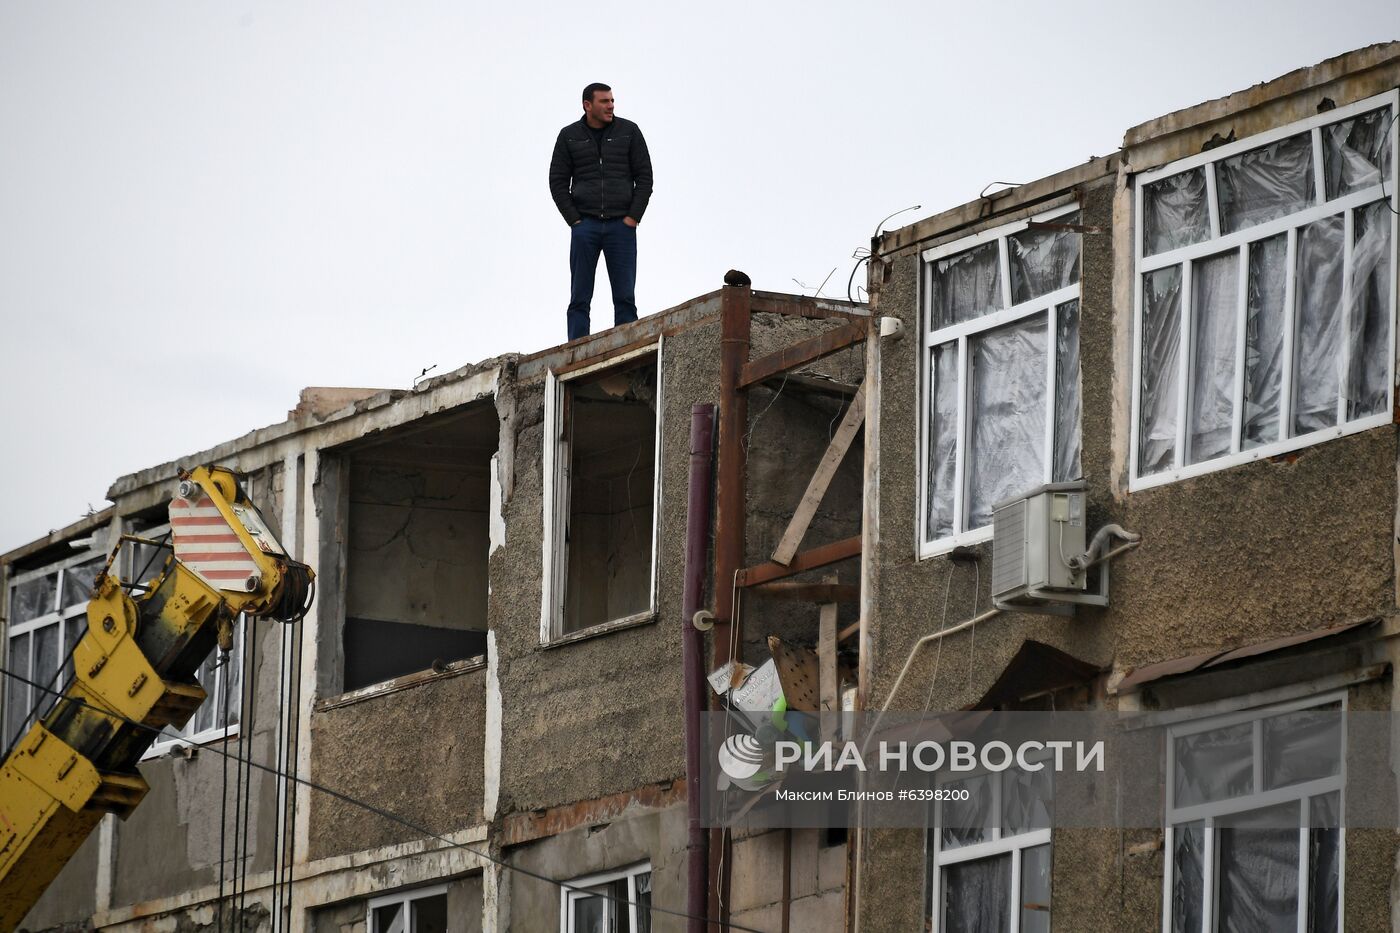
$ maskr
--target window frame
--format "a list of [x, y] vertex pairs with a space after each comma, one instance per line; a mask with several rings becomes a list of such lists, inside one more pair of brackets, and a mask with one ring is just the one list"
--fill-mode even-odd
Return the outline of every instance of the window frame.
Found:
[[[1400, 178], [1400, 120], [1392, 119], [1387, 130], [1391, 155], [1390, 179], [1331, 200], [1327, 199], [1322, 128], [1385, 107], [1400, 114], [1400, 90], [1392, 90], [1137, 174], [1133, 181], [1132, 353], [1129, 467], [1129, 491], [1148, 489], [1297, 450], [1392, 423], [1395, 400], [1397, 309], [1396, 295], [1397, 267], [1397, 188]], [[1343, 263], [1338, 381], [1345, 379], [1351, 309], [1355, 211], [1382, 200], [1390, 201], [1389, 351], [1387, 355], [1387, 404], [1382, 412], [1348, 422], [1345, 418], [1346, 395], [1339, 390], [1337, 424], [1304, 434], [1289, 437], [1295, 387], [1296, 271], [1298, 231], [1314, 222], [1342, 214], [1345, 259]], [[1229, 453], [1194, 464], [1185, 463], [1189, 429], [1193, 310], [1192, 263], [1223, 254], [1238, 256], [1232, 425]], [[1278, 440], [1245, 450], [1243, 443], [1245, 335], [1248, 311], [1249, 245], [1279, 235], [1286, 236], [1286, 276], [1282, 328]], [[1141, 414], [1143, 288], [1146, 274], [1175, 266], [1181, 267], [1173, 466], [1145, 476], [1139, 474]], [[1229, 233], [1222, 233], [1215, 164], [1229, 158], [1308, 132], [1312, 145], [1314, 203], [1302, 210]], [[1204, 169], [1210, 236], [1202, 242], [1144, 257], [1144, 190], [1150, 183], [1198, 168]]]
[[[638, 904], [637, 879], [641, 874], [654, 874], [649, 859], [618, 869], [600, 872], [568, 881], [560, 889], [560, 933], [575, 933], [573, 926], [573, 906], [576, 901], [589, 897], [600, 896], [595, 892], [585, 889], [626, 879], [629, 923], [629, 931], [638, 931]], [[605, 899], [604, 903], [614, 912], [620, 906], [614, 901]]]
[[[924, 250], [921, 254], [916, 289], [920, 334], [917, 365], [919, 404], [916, 456], [919, 483], [916, 492], [916, 553], [920, 560], [948, 553], [956, 547], [987, 542], [993, 538], [992, 522], [978, 529], [963, 530], [967, 508], [969, 474], [966, 467], [970, 420], [967, 409], [970, 399], [969, 338], [1044, 314], [1047, 318], [1046, 417], [1043, 483], [1053, 482], [1055, 433], [1056, 376], [1059, 364], [1056, 340], [1059, 306], [1082, 297], [1082, 234], [1080, 242], [1080, 275], [1073, 284], [1013, 305], [1009, 250], [1004, 240], [1029, 229], [1032, 222], [1048, 222], [1083, 210], [1076, 197], [1067, 201], [1011, 223], [1004, 224]], [[932, 387], [929, 356], [938, 345], [957, 342], [957, 407], [952, 534], [942, 538], [932, 538], [928, 525], [929, 421]], [[933, 262], [998, 240], [1002, 308], [970, 320], [932, 331], [931, 282]]]
[[[933, 822], [926, 836], [926, 854], [929, 889], [927, 901], [932, 933], [941, 933], [943, 926], [943, 870], [949, 866], [988, 859], [1003, 855], [1011, 855], [1011, 866], [1009, 884], [1012, 900], [1008, 908], [1009, 933], [1020, 933], [1021, 905], [1020, 897], [1023, 858], [1026, 851], [1046, 845], [1050, 846], [1052, 896], [1053, 892], [1053, 827], [1046, 827], [1008, 835], [1003, 835], [1003, 778], [1017, 771], [1014, 767], [999, 771], [977, 770], [960, 776], [954, 780], [960, 781], [983, 776], [993, 776], [991, 810], [994, 816], [991, 840], [944, 849], [942, 838], [942, 816], [945, 802], [936, 800], [932, 809]], [[1047, 761], [1043, 756], [1032, 760]]]
[[411, 926], [411, 902], [438, 896], [447, 896], [449, 887], [446, 883], [425, 887], [419, 887], [376, 896], [366, 900], [365, 927], [366, 933], [381, 933], [374, 928], [375, 912], [378, 908], [392, 904], [402, 904], [406, 918], [405, 933], [413, 933]]
[[[58, 649], [62, 660], [59, 667], [60, 681], [49, 689], [64, 690], [67, 676], [62, 672], [68, 655], [67, 630], [71, 624], [79, 629], [79, 640], [84, 636], [88, 599], [64, 607], [63, 600], [66, 573], [92, 561], [105, 561], [107, 553], [89, 547], [62, 559], [31, 569], [9, 575], [4, 582], [7, 610], [11, 618], [14, 613], [14, 591], [24, 583], [55, 574], [55, 589], [52, 606], [42, 614], [23, 622], [5, 621], [3, 661], [7, 669], [10, 663], [13, 639], [27, 635], [31, 636], [28, 663], [22, 675], [38, 684], [34, 668], [33, 634], [42, 629], [57, 626], [59, 636]], [[32, 715], [38, 702], [31, 697], [17, 735], [7, 735], [7, 723], [0, 721], [0, 747], [8, 748], [37, 721]], [[28, 694], [36, 693], [36, 688], [19, 684]], [[56, 702], [57, 696], [49, 699]]]
[[[1216, 862], [1216, 818], [1295, 802], [1300, 808], [1298, 883], [1298, 931], [1306, 931], [1309, 859], [1308, 839], [1310, 808], [1304, 804], [1311, 798], [1334, 792], [1338, 794], [1338, 815], [1345, 814], [1348, 746], [1345, 714], [1342, 718], [1340, 767], [1338, 775], [1265, 791], [1260, 790], [1263, 764], [1262, 745], [1262, 722], [1279, 715], [1307, 710], [1338, 703], [1342, 714], [1348, 712], [1348, 691], [1339, 690], [1287, 702], [1205, 717], [1169, 726], [1166, 731], [1162, 917], [1162, 931], [1172, 931], [1172, 903], [1175, 880], [1174, 861], [1176, 826], [1200, 821], [1202, 825], [1202, 933], [1211, 933], [1215, 928], [1219, 868]], [[1175, 748], [1176, 738], [1244, 723], [1252, 723], [1251, 750], [1255, 792], [1178, 809], [1175, 805]], [[1339, 930], [1345, 927], [1346, 827], [1338, 826], [1338, 908]]]
[[[543, 455], [543, 552], [540, 633], [540, 646], [563, 644], [653, 620], [657, 612], [659, 565], [659, 533], [662, 507], [664, 412], [664, 338], [659, 337], [653, 342], [617, 353], [565, 372], [550, 369], [546, 374]], [[656, 369], [656, 402], [650, 576], [647, 609], [627, 616], [609, 620], [572, 632], [563, 632], [563, 625], [568, 567], [568, 553], [564, 535], [572, 490], [568, 467], [568, 442], [561, 437], [563, 425], [558, 422], [564, 410], [563, 397], [571, 381], [619, 367], [645, 356], [653, 356]]]

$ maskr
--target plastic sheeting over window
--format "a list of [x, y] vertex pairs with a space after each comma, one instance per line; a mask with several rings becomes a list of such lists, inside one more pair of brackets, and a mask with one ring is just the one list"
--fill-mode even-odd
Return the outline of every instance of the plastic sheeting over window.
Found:
[[1210, 237], [1210, 227], [1205, 175], [1203, 169], [1197, 168], [1145, 185], [1143, 193], [1143, 221], [1144, 255], [1152, 255], [1201, 242]]
[[[1019, 304], [1079, 282], [1080, 256], [1079, 234], [1071, 230], [1033, 228], [1007, 238], [1012, 303]], [[1078, 214], [1057, 218], [1052, 222], [1058, 225], [1078, 224]]]
[[1181, 290], [1181, 267], [1172, 266], [1145, 275], [1143, 283], [1139, 450], [1138, 472], [1143, 476], [1172, 467], [1175, 454], [1179, 373]]
[[1335, 931], [1340, 929], [1340, 872], [1341, 856], [1340, 795], [1335, 792], [1310, 798], [1309, 843], [1309, 873], [1307, 915], [1307, 930], [1312, 931]]
[[1015, 835], [1050, 827], [1053, 809], [1052, 770], [1046, 767], [1038, 771], [1024, 771], [1018, 768], [1002, 772], [1002, 814], [1001, 825], [1003, 835]]
[[1079, 358], [1079, 299], [1058, 306], [1056, 322], [1056, 392], [1053, 467], [1052, 481], [1057, 482], [1070, 481], [1081, 477], [1081, 382]]
[[1249, 722], [1237, 725], [1179, 736], [1175, 739], [1174, 772], [1174, 805], [1179, 808], [1241, 796], [1253, 792], [1253, 727]]
[[1222, 233], [1230, 233], [1299, 211], [1312, 203], [1314, 196], [1313, 152], [1310, 133], [1302, 133], [1217, 162], [1215, 167]]
[[1043, 845], [1025, 850], [1022, 856], [1020, 906], [1021, 914], [1020, 933], [1049, 933], [1051, 926], [1051, 846]]
[[1348, 420], [1385, 411], [1389, 376], [1390, 313], [1392, 245], [1391, 238], [1392, 223], [1388, 203], [1379, 200], [1354, 212], [1354, 243], [1351, 268], [1348, 360], [1349, 366], [1344, 388]]
[[1238, 252], [1231, 252], [1195, 262], [1192, 269], [1193, 309], [1190, 403], [1186, 458], [1188, 463], [1202, 462], [1230, 452], [1233, 423], [1238, 289]]
[[931, 326], [936, 329], [971, 320], [1002, 307], [999, 249], [996, 241], [932, 262], [931, 278]]
[[939, 538], [952, 535], [956, 467], [958, 354], [956, 342], [936, 346], [930, 353], [929, 372], [932, 386], [928, 436], [927, 527], [932, 537]]
[[1323, 145], [1326, 193], [1328, 200], [1379, 184], [1390, 175], [1391, 148], [1388, 131], [1392, 116], [1389, 108], [1382, 108], [1343, 122], [1324, 127], [1321, 131]]
[[940, 805], [941, 847], [949, 849], [982, 842], [991, 839], [996, 816], [992, 807], [993, 791], [991, 782], [996, 775], [982, 774], [946, 783], [944, 787], [953, 792], [952, 796], [957, 797], [959, 791], [967, 791], [966, 800], [953, 799], [945, 801]]
[[1011, 900], [1011, 857], [1010, 854], [947, 866], [943, 869], [944, 909], [941, 930], [945, 933], [998, 933], [1009, 928], [1009, 907]]
[[[1136, 462], [1132, 479], [1156, 477], [1144, 485], [1196, 475], [1216, 465], [1229, 466], [1383, 423], [1391, 406], [1395, 309], [1393, 210], [1395, 199], [1384, 187], [1395, 175], [1390, 128], [1394, 107], [1367, 110], [1357, 106], [1294, 127], [1290, 134], [1259, 147], [1231, 146], [1185, 171], [1169, 167], [1141, 183], [1143, 238], [1138, 261], [1140, 295], [1138, 397], [1134, 420]], [[1258, 225], [1269, 235], [1246, 239]]]
[[980, 528], [990, 523], [994, 504], [1043, 483], [1046, 421], [1045, 391], [1047, 323], [1044, 315], [981, 335], [971, 345], [969, 457], [969, 528]]
[[1337, 419], [1338, 381], [1337, 358], [1340, 347], [1344, 222], [1342, 214], [1311, 223], [1299, 231], [1296, 264], [1295, 384], [1292, 435], [1304, 434], [1334, 425]]
[[1246, 318], [1243, 428], [1242, 447], [1246, 449], [1280, 440], [1279, 421], [1285, 321], [1287, 236], [1282, 234], [1250, 244]]
[[1262, 724], [1263, 783], [1265, 791], [1339, 775], [1341, 771], [1342, 745], [1342, 729], [1338, 703], [1326, 707], [1283, 714], [1265, 720]]
[[1217, 928], [1223, 930], [1269, 930], [1296, 929], [1299, 880], [1299, 834], [1296, 830], [1275, 828], [1289, 815], [1270, 811], [1290, 809], [1296, 813], [1297, 803], [1232, 817], [1231, 824], [1217, 831], [1218, 898]]
[[1173, 880], [1172, 895], [1172, 933], [1198, 933], [1202, 930], [1204, 832], [1202, 824], [1198, 822], [1174, 827], [1172, 859]]

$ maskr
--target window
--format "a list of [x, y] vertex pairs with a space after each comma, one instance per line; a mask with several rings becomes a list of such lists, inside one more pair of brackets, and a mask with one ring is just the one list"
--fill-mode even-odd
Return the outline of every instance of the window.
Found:
[[1071, 206], [924, 252], [921, 284], [923, 314], [921, 455], [920, 557], [942, 552], [958, 544], [990, 539], [993, 505], [1044, 483], [1077, 479], [1080, 475], [1080, 399], [1078, 359], [1080, 236], [1068, 226], [1079, 223], [1077, 211]]
[[1137, 233], [1131, 488], [1144, 488], [1269, 456], [1390, 422], [1394, 382], [1395, 254], [1395, 93], [1390, 93], [1142, 174], [1136, 181]]
[[655, 612], [657, 507], [659, 501], [661, 350], [659, 344], [562, 375], [551, 374], [546, 391], [544, 578], [541, 641], [547, 643], [609, 623], [623, 624], [648, 620]]
[[342, 689], [349, 692], [486, 653], [493, 459], [498, 447], [499, 421], [494, 404], [485, 400], [373, 434], [343, 448], [346, 521]]
[[934, 824], [928, 835], [929, 867], [927, 903], [935, 933], [1050, 933], [1052, 770], [1028, 771], [1013, 769], [997, 773], [985, 773], [939, 784], [955, 798], [966, 792], [966, 800], [945, 800], [936, 804]]
[[561, 904], [560, 933], [651, 933], [651, 870], [649, 864], [644, 863], [630, 868], [571, 881], [568, 888], [561, 888]]
[[[62, 691], [72, 677], [71, 651], [87, 629], [86, 608], [95, 578], [106, 562], [106, 554], [88, 551], [39, 568], [14, 571], [9, 582], [9, 615], [5, 669], [51, 690]], [[12, 678], [5, 678], [4, 691], [3, 744], [6, 749], [38, 718], [46, 714], [57, 698]]]
[[1210, 933], [1217, 930], [1283, 929], [1333, 933], [1341, 929], [1342, 807], [1344, 728], [1342, 721], [1343, 697], [1337, 696], [1200, 721], [1171, 729], [1168, 739], [1168, 777], [1164, 929], [1177, 933]]
[[435, 886], [375, 898], [368, 901], [368, 933], [447, 933], [447, 886]]

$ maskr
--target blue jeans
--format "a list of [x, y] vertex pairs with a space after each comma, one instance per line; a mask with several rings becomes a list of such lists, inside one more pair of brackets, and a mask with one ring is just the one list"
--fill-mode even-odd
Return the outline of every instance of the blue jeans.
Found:
[[599, 254], [603, 255], [606, 261], [613, 299], [615, 325], [637, 320], [635, 297], [636, 259], [636, 230], [619, 218], [607, 220], [585, 217], [571, 228], [570, 262], [571, 282], [571, 297], [567, 312], [568, 339], [573, 340], [590, 334], [590, 309]]

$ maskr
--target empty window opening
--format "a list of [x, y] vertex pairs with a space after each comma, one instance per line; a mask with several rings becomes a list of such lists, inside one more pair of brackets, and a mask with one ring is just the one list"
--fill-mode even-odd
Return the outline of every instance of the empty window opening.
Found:
[[486, 642], [490, 508], [491, 462], [497, 448], [498, 421], [493, 404], [485, 402], [445, 417], [427, 419], [378, 435], [348, 451], [347, 527], [343, 689], [351, 690], [485, 653]]
[[644, 617], [653, 611], [659, 383], [659, 357], [654, 351], [616, 366], [557, 381], [555, 389], [552, 423], [555, 427], [551, 576], [553, 583], [552, 617], [545, 638], [574, 633], [608, 622]]

